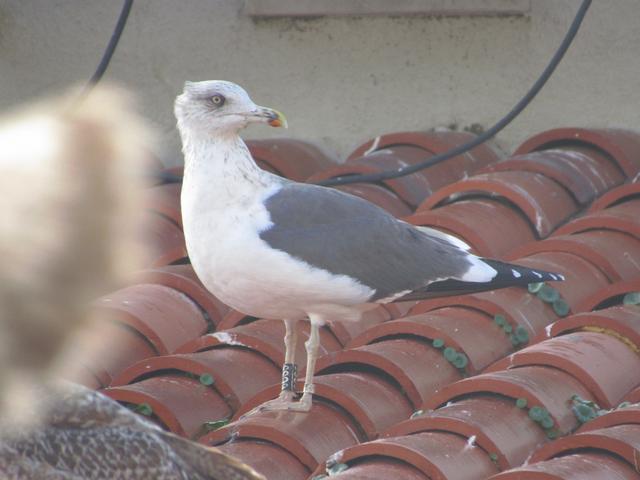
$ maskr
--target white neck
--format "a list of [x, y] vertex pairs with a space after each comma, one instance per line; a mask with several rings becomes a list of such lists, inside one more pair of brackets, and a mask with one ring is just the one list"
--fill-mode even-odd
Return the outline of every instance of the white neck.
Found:
[[[183, 183], [183, 208], [197, 208], [196, 204], [206, 205], [207, 209], [223, 209], [233, 205], [238, 206], [254, 197], [257, 193], [274, 184], [273, 177], [256, 165], [246, 145], [236, 132], [226, 135], [204, 135], [200, 132], [193, 132], [181, 129], [185, 167]], [[185, 205], [185, 201], [191, 204]]]

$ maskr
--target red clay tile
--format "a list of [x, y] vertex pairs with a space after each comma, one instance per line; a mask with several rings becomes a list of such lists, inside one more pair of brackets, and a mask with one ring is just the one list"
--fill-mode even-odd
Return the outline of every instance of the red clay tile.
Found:
[[536, 239], [536, 234], [528, 220], [519, 209], [511, 207], [509, 204], [491, 199], [484, 198], [458, 201], [432, 210], [424, 209], [418, 211], [404, 220], [415, 225], [426, 226], [444, 230], [462, 239], [472, 246], [475, 253], [492, 257], [501, 257], [507, 252], [520, 245], [531, 242]]
[[596, 311], [579, 313], [559, 320], [548, 327], [543, 335], [537, 336], [533, 342], [537, 342], [549, 337], [553, 337], [574, 331], [582, 330], [591, 331], [609, 331], [619, 336], [627, 341], [636, 348], [640, 348], [640, 323], [636, 321], [640, 316], [640, 307], [633, 305], [623, 305]]
[[506, 257], [508, 261], [542, 252], [558, 251], [577, 255], [596, 266], [613, 282], [625, 279], [630, 279], [640, 276], [640, 240], [620, 232], [609, 230], [591, 230], [570, 235], [554, 236], [539, 242], [532, 242], [510, 251]]
[[504, 371], [485, 373], [456, 382], [446, 386], [437, 393], [426, 400], [422, 407], [423, 410], [433, 409], [457, 398], [474, 394], [490, 392], [516, 399], [522, 398], [526, 399], [529, 407], [538, 406], [546, 408], [554, 422], [554, 428], [562, 434], [570, 433], [578, 427], [578, 422], [568, 403], [575, 394], [586, 400], [596, 401], [585, 387], [567, 373], [554, 368], [539, 366], [527, 366]]
[[246, 140], [246, 143], [255, 161], [263, 168], [286, 178], [301, 182], [316, 172], [324, 170], [335, 164], [335, 160], [311, 143], [293, 139], [282, 138], [280, 139]]
[[169, 219], [179, 227], [182, 228], [182, 218], [180, 206], [181, 183], [168, 183], [170, 184], [159, 185], [145, 190], [144, 204], [145, 208]]
[[393, 215], [397, 217], [403, 217], [410, 214], [412, 210], [399, 196], [389, 189], [375, 184], [369, 184], [360, 183], [356, 184], [350, 184], [338, 186], [336, 188], [345, 192], [365, 199], [377, 205]]
[[[350, 175], [378, 173], [384, 171], [397, 169], [407, 165], [407, 158], [411, 157], [417, 160], [424, 155], [424, 151], [416, 147], [400, 146], [374, 152], [362, 157], [354, 159], [315, 174], [308, 179], [309, 182], [317, 182], [341, 176]], [[405, 176], [394, 179], [386, 180], [380, 183], [393, 192], [409, 206], [415, 208], [432, 190], [426, 173]]]
[[390, 314], [391, 318], [394, 319], [400, 318], [407, 315], [411, 308], [415, 306], [417, 302], [413, 301], [407, 301], [403, 302], [396, 302], [382, 305]]
[[150, 283], [163, 285], [174, 289], [181, 292], [187, 296], [199, 306], [207, 315], [208, 319], [214, 327], [218, 325], [225, 314], [229, 312], [230, 308], [215, 297], [201, 284], [190, 264], [182, 265], [168, 265], [152, 269], [144, 270], [135, 275], [133, 279], [133, 283]]
[[626, 424], [600, 429], [577, 433], [560, 439], [544, 446], [536, 451], [531, 458], [531, 462], [539, 462], [563, 455], [569, 452], [574, 452], [582, 450], [592, 451], [597, 450], [611, 453], [625, 459], [630, 465], [637, 465], [640, 457], [640, 425]]
[[[282, 365], [285, 357], [284, 337], [285, 333], [284, 323], [280, 320], [262, 319], [228, 330], [220, 331], [202, 336], [184, 344], [178, 349], [177, 353], [190, 353], [203, 350], [220, 345], [238, 346], [251, 349], [260, 353], [277, 365]], [[342, 346], [326, 327], [320, 330], [320, 340], [319, 355], [325, 355], [340, 350]], [[301, 339], [297, 344], [296, 359], [302, 368], [306, 359], [306, 352], [304, 344], [309, 334], [309, 323], [305, 321], [300, 324]]]
[[230, 406], [234, 413], [242, 405], [263, 389], [280, 382], [280, 369], [269, 360], [258, 353], [247, 349], [235, 347], [219, 347], [197, 353], [169, 355], [151, 358], [132, 365], [114, 380], [113, 386], [128, 384], [140, 379], [158, 375], [168, 371], [178, 371], [192, 374], [198, 377], [208, 374], [213, 382], [211, 386], [215, 389]]
[[360, 321], [356, 322], [333, 322], [328, 325], [328, 327], [341, 344], [343, 346], [348, 345], [352, 340], [354, 338], [366, 330], [374, 326], [385, 322], [391, 319], [391, 315], [388, 310], [381, 306], [380, 306], [363, 314]]
[[216, 447], [221, 451], [238, 459], [250, 466], [270, 480], [305, 480], [309, 475], [310, 471], [290, 453], [276, 445], [268, 442], [253, 440], [238, 440]]
[[256, 320], [256, 318], [247, 315], [243, 313], [230, 308], [224, 315], [217, 327], [218, 330], [226, 330], [250, 323]]
[[147, 284], [139, 284], [122, 289], [101, 298], [95, 302], [95, 308], [109, 318], [123, 323], [133, 328], [145, 337], [161, 355], [174, 352], [180, 345], [205, 333], [208, 326], [202, 311], [185, 295], [173, 289], [161, 285]]
[[101, 321], [94, 324], [92, 333], [95, 337], [105, 339], [97, 346], [97, 350], [91, 350], [83, 359], [87, 368], [99, 381], [101, 387], [108, 387], [123, 370], [141, 360], [156, 356], [158, 353], [150, 342], [134, 328], [119, 322]]
[[[384, 341], [352, 349], [344, 350], [319, 358], [316, 368], [316, 374], [325, 374], [338, 372], [366, 370], [373, 368], [385, 373], [388, 377], [397, 381], [415, 408], [431, 395], [446, 385], [460, 378], [460, 372], [446, 360], [440, 351], [421, 341], [407, 338]], [[429, 374], [425, 376], [425, 365], [429, 365]]]
[[227, 442], [232, 439], [255, 439], [273, 443], [293, 454], [304, 466], [310, 470], [317, 468], [318, 464], [325, 461], [332, 453], [357, 443], [362, 440], [357, 427], [348, 416], [337, 409], [320, 401], [315, 401], [310, 412], [281, 412], [267, 411], [257, 413], [234, 422], [202, 437], [199, 441], [211, 445], [218, 445]]
[[336, 475], [330, 475], [337, 480], [361, 480], [384, 479], [419, 480], [430, 480], [417, 469], [405, 462], [386, 457], [377, 458], [375, 457], [365, 457], [349, 468], [345, 471]]
[[622, 480], [638, 480], [638, 474], [630, 465], [615, 456], [599, 452], [586, 452], [555, 458], [544, 462], [532, 463], [493, 476], [488, 480]]
[[181, 261], [187, 258], [187, 253], [185, 243], [184, 236], [181, 230], [175, 223], [163, 216], [153, 212], [144, 212], [145, 220], [143, 220], [144, 229], [142, 242], [145, 247], [145, 252], [146, 264], [150, 267], [157, 267]]
[[595, 418], [582, 425], [579, 432], [601, 429], [613, 426], [630, 424], [635, 425], [640, 424], [640, 405], [630, 405], [618, 408], [610, 412]]
[[[451, 131], [439, 132], [417, 132], [400, 132], [382, 135], [369, 140], [355, 149], [349, 156], [349, 160], [366, 155], [366, 153], [400, 145], [418, 147], [429, 153], [426, 157], [436, 154], [443, 153], [466, 142], [474, 139], [476, 135], [466, 132], [455, 132]], [[482, 144], [463, 155], [452, 159], [450, 169], [459, 171], [463, 175], [467, 175], [480, 168], [497, 161], [502, 157], [488, 142]]]
[[[315, 389], [314, 400], [319, 398], [340, 406], [350, 416], [363, 432], [366, 439], [370, 440], [378, 437], [380, 433], [392, 425], [410, 416], [413, 411], [412, 406], [407, 398], [403, 396], [398, 387], [391, 382], [373, 372], [345, 372], [316, 376], [314, 380]], [[237, 412], [236, 417], [240, 416], [261, 404], [277, 396], [280, 390], [280, 385], [275, 385], [261, 392], [242, 406], [241, 410]], [[299, 381], [297, 385], [298, 391], [302, 391], [303, 382]]]
[[417, 303], [410, 312], [412, 315], [431, 311], [445, 307], [457, 307], [473, 309], [483, 312], [492, 318], [502, 314], [513, 329], [521, 326], [527, 330], [528, 336], [532, 338], [545, 329], [547, 325], [558, 319], [551, 306], [538, 299], [523, 288], [508, 288], [477, 294], [427, 300]]
[[640, 387], [637, 387], [628, 394], [623, 400], [632, 403], [640, 403]]
[[135, 404], [148, 404], [152, 409], [155, 416], [174, 433], [184, 436], [193, 437], [201, 434], [204, 423], [210, 421], [218, 421], [229, 418], [232, 412], [229, 406], [214, 389], [202, 384], [196, 379], [181, 375], [165, 374], [166, 375], [149, 378], [133, 384], [105, 389], [101, 392], [117, 401]]
[[514, 399], [497, 395], [476, 394], [471, 398], [463, 399], [398, 424], [389, 429], [384, 435], [393, 437], [428, 431], [444, 431], [457, 434], [474, 440], [475, 444], [490, 454], [495, 454], [498, 465], [502, 470], [519, 465], [525, 461], [534, 447], [548, 441], [542, 428], [529, 419], [527, 410], [518, 408]]
[[561, 185], [541, 174], [523, 171], [505, 171], [500, 172], [481, 174], [459, 181], [439, 190], [432, 195], [419, 206], [419, 211], [432, 209], [437, 206], [469, 196], [493, 197], [499, 195], [515, 205], [527, 218], [539, 237], [546, 237], [556, 228], [576, 212], [578, 207], [576, 202]]
[[425, 314], [410, 316], [378, 325], [370, 328], [351, 342], [350, 348], [371, 344], [386, 337], [415, 336], [430, 342], [436, 339], [444, 340], [444, 345], [454, 347], [457, 351], [462, 352], [468, 357], [469, 363], [465, 369], [469, 374], [476, 374], [490, 364], [501, 358], [511, 351], [512, 346], [510, 340], [494, 322], [492, 317], [476, 310], [451, 307], [441, 309]]
[[553, 287], [559, 291], [562, 298], [567, 302], [571, 312], [581, 311], [580, 305], [588, 298], [596, 292], [608, 286], [609, 282], [605, 275], [591, 263], [576, 255], [562, 252], [540, 252], [527, 257], [518, 259], [516, 263], [529, 267], [560, 273], [565, 276], [565, 282], [553, 282]]
[[614, 164], [599, 155], [589, 155], [579, 152], [567, 150], [546, 150], [527, 154], [514, 156], [504, 161], [491, 164], [478, 173], [484, 173], [500, 171], [521, 171], [536, 172], [554, 180], [566, 188], [580, 205], [584, 205], [611, 188], [623, 182], [624, 178]]
[[608, 208], [640, 196], [640, 182], [636, 181], [637, 182], [622, 185], [606, 193], [593, 202], [589, 209], [591, 213]]
[[608, 334], [595, 332], [574, 332], [547, 340], [514, 353], [491, 366], [487, 371], [494, 371], [534, 365], [542, 365], [556, 368], [569, 374], [580, 381], [588, 389], [602, 408], [611, 408], [619, 403], [625, 395], [636, 385], [640, 384], [640, 356], [623, 342]]
[[627, 177], [633, 178], [640, 170], [640, 160], [637, 154], [640, 149], [640, 135], [636, 132], [618, 129], [557, 128], [540, 133], [528, 139], [520, 146], [516, 150], [515, 154], [522, 154], [537, 151], [551, 149], [571, 150], [586, 149], [592, 154], [603, 154], [623, 171]]
[[[356, 464], [372, 458], [379, 458], [383, 460], [390, 458], [402, 461], [416, 468], [430, 479], [445, 480], [449, 479], [464, 480], [481, 480], [498, 472], [497, 468], [485, 451], [475, 446], [469, 446], [466, 439], [458, 435], [442, 432], [425, 432], [413, 435], [382, 439], [358, 445], [347, 449], [334, 456], [335, 460], [341, 463]], [[323, 473], [325, 467], [320, 467], [313, 474]]]
[[603, 210], [599, 210], [576, 219], [559, 228], [554, 234], [559, 235], [573, 234], [579, 232], [596, 229], [606, 229], [619, 231], [640, 238], [640, 198], [634, 199], [625, 201], [625, 202], [608, 208]]
[[578, 305], [576, 309], [578, 311], [589, 311], [608, 307], [622, 303], [624, 295], [628, 293], [640, 292], [640, 277], [633, 280], [614, 283], [595, 292]]
[[250, 466], [270, 480], [306, 480], [310, 472], [294, 455], [282, 448], [272, 443], [258, 440], [242, 439], [218, 446], [219, 450], [240, 460], [244, 463]]
[[[356, 149], [342, 166], [332, 169], [308, 180], [317, 181], [338, 176], [359, 173], [372, 173], [402, 167], [420, 162], [438, 153], [444, 152], [474, 138], [472, 134], [461, 132], [402, 132], [379, 136], [367, 142]], [[467, 153], [432, 166], [415, 174], [382, 182], [390, 189], [411, 206], [415, 207], [429, 194], [442, 186], [457, 180], [490, 163], [497, 161], [500, 157], [489, 145], [483, 144]]]

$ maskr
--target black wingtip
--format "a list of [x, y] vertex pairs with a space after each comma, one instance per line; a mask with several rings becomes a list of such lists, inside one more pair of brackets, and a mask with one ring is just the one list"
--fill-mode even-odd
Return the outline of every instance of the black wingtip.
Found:
[[537, 284], [545, 282], [557, 282], [566, 280], [563, 274], [540, 270], [490, 259], [480, 259], [497, 271], [495, 276], [487, 282], [474, 282], [451, 279], [437, 281], [429, 284], [426, 288], [414, 291], [393, 301], [414, 301], [432, 298], [478, 293], [510, 287], [519, 287], [526, 288], [531, 284]]
[[512, 283], [512, 285], [521, 285], [533, 283], [565, 281], [564, 275], [558, 273], [535, 269], [490, 259], [481, 259], [486, 263], [496, 270], [497, 273], [492, 282], [501, 283]]

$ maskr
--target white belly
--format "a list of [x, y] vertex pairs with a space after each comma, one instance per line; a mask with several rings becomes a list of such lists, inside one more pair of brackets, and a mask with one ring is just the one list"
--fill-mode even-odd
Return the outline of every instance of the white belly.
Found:
[[205, 286], [222, 301], [237, 310], [253, 316], [271, 318], [302, 318], [311, 313], [323, 315], [330, 320], [355, 320], [359, 315], [359, 307], [375, 292], [351, 278], [343, 275], [335, 275], [289, 256], [284, 252], [273, 249], [259, 237], [259, 232], [271, 225], [268, 212], [260, 202], [255, 202], [251, 208], [225, 208], [223, 215], [200, 207], [186, 208], [190, 201], [183, 199], [183, 219], [187, 249], [194, 269]]

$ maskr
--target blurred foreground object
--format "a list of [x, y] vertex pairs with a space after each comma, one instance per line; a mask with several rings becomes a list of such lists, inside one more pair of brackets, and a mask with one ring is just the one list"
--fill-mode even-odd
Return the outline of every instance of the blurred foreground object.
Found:
[[52, 399], [42, 425], [28, 435], [19, 434], [10, 436], [8, 441], [0, 442], [0, 470], [2, 478], [17, 479], [76, 479], [85, 478], [102, 479], [215, 480], [259, 480], [264, 478], [248, 467], [213, 448], [192, 442], [165, 431], [103, 395], [85, 388], [69, 384], [39, 388], [42, 397]]
[[141, 252], [135, 241], [136, 232], [140, 227], [135, 214], [139, 212], [142, 171], [148, 161], [152, 135], [144, 121], [133, 112], [129, 95], [115, 88], [99, 87], [79, 104], [73, 102], [77, 95], [39, 103], [12, 113], [0, 119], [0, 190], [2, 194], [2, 211], [0, 215], [0, 257], [4, 263], [0, 273], [0, 419], [19, 427], [35, 420], [31, 403], [36, 397], [32, 390], [41, 382], [63, 370], [65, 378], [75, 378], [77, 363], [65, 346], [79, 343], [77, 336], [90, 337], [87, 313], [89, 301], [121, 284], [126, 274], [137, 268]]

